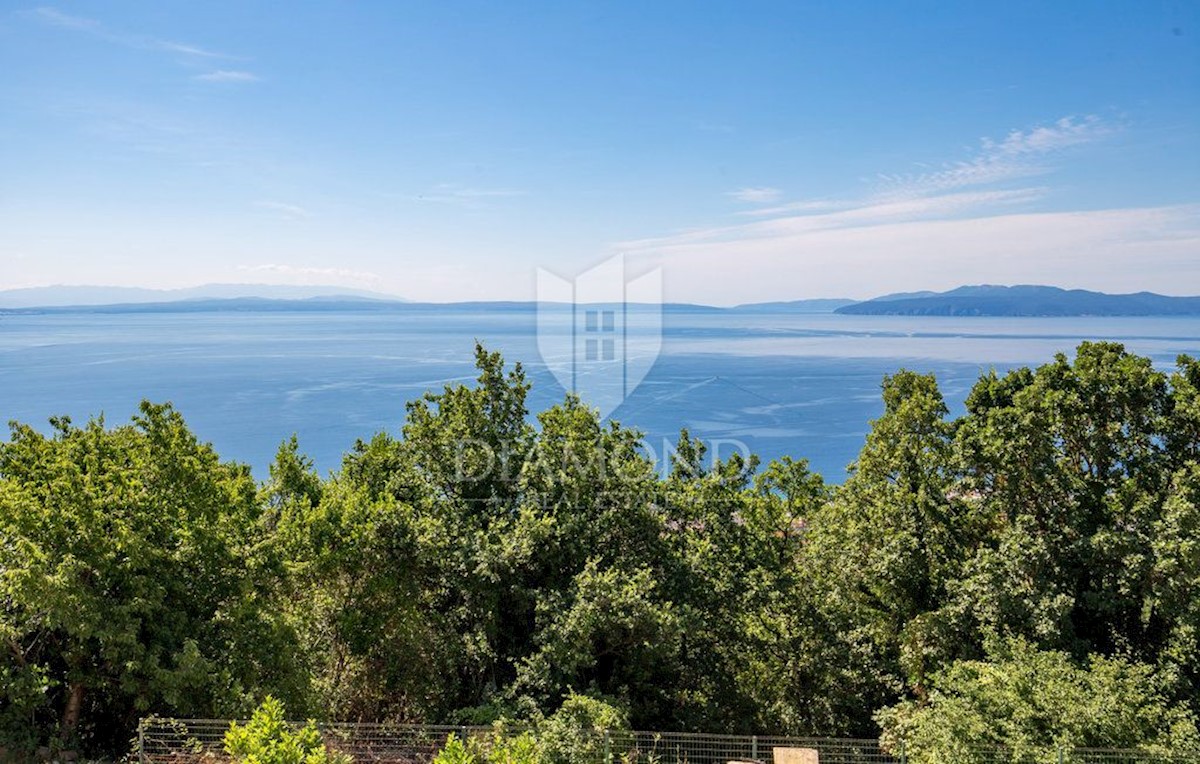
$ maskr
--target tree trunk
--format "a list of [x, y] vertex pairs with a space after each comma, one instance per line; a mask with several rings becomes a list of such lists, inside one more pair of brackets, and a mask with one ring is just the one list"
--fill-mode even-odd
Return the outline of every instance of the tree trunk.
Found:
[[61, 733], [62, 741], [69, 744], [73, 739], [80, 717], [84, 692], [83, 683], [74, 682], [69, 685], [68, 695], [61, 722]]

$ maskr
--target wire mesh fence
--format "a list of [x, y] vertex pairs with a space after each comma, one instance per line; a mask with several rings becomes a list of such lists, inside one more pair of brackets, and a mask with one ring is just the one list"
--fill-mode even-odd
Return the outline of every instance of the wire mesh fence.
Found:
[[[569, 764], [833, 764], [1191, 764], [1200, 764], [1200, 756], [1121, 749], [1040, 748], [1024, 749], [964, 747], [941, 752], [906, 751], [903, 745], [887, 750], [878, 740], [728, 735], [696, 733], [580, 730], [571, 737]], [[521, 731], [512, 728], [430, 725], [335, 723], [318, 725], [328, 748], [350, 755], [356, 764], [430, 764], [451, 734], [486, 749]], [[231, 723], [227, 720], [185, 720], [150, 718], [139, 727], [137, 758], [143, 764], [224, 764], [230, 761], [222, 743]]]

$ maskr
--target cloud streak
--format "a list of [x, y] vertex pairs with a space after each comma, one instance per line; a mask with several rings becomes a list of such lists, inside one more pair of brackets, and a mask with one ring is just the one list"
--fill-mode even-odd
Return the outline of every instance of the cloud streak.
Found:
[[258, 76], [250, 72], [237, 70], [216, 70], [211, 72], [194, 76], [193, 79], [204, 82], [225, 83], [245, 83], [256, 82], [260, 80]]
[[[1003, 283], [1036, 281], [1121, 291], [1147, 287], [1169, 292], [1200, 277], [1200, 264], [1193, 254], [1200, 235], [1200, 205], [1050, 212], [1037, 209], [1054, 191], [1044, 182], [1028, 182], [1050, 176], [1069, 150], [1102, 141], [1117, 129], [1094, 117], [1068, 118], [1022, 130], [1013, 130], [998, 139], [981, 139], [972, 157], [915, 175], [880, 175], [859, 198], [788, 201], [737, 213], [739, 222], [687, 230], [664, 236], [617, 243], [613, 248], [664, 268], [669, 299], [729, 304], [766, 299], [842, 296], [869, 297], [883, 292], [950, 287], [980, 281]], [[748, 201], [764, 200], [770, 195], [750, 193]], [[763, 273], [771, 274], [770, 285], [764, 291]]]
[[83, 33], [110, 43], [140, 50], [156, 51], [181, 55], [197, 59], [216, 59], [237, 60], [238, 57], [191, 44], [150, 36], [129, 33], [108, 28], [98, 20], [66, 13], [54, 7], [44, 6], [33, 9], [28, 15], [44, 23], [61, 28]]
[[[760, 220], [688, 231], [672, 235], [616, 244], [621, 249], [667, 249], [709, 240], [730, 242], [810, 231], [850, 228], [913, 220], [933, 219], [984, 212], [1006, 212], [1011, 206], [1041, 201], [1049, 192], [1045, 186], [987, 188], [1052, 172], [1049, 164], [1032, 162], [1070, 147], [1098, 141], [1113, 131], [1096, 117], [1068, 118], [1024, 131], [1012, 130], [1002, 140], [981, 139], [979, 152], [969, 160], [949, 164], [937, 171], [915, 175], [877, 175], [883, 189], [876, 189], [857, 199], [833, 200], [825, 199], [790, 202], [738, 213]], [[750, 187], [727, 193], [740, 201], [764, 204], [780, 199], [779, 189]]]
[[779, 200], [782, 196], [782, 191], [776, 188], [766, 187], [744, 187], [733, 191], [727, 192], [726, 195], [742, 202], [754, 204], [762, 204], [771, 203]]
[[440, 183], [428, 191], [417, 195], [414, 200], [422, 202], [441, 204], [478, 207], [483, 206], [490, 200], [509, 199], [528, 195], [524, 191], [505, 188], [483, 188], [466, 186], [455, 183]]
[[1005, 156], [1015, 156], [1033, 154], [1043, 154], [1073, 146], [1093, 142], [1110, 134], [1113, 130], [1093, 114], [1082, 118], [1065, 117], [1048, 126], [1039, 126], [1024, 132], [1016, 130], [1010, 132], [1001, 142], [997, 143], [985, 138], [981, 141], [986, 154]]
[[[646, 265], [662, 265], [667, 299], [717, 304], [837, 296], [866, 298], [887, 292], [950, 288], [969, 283], [1042, 283], [1119, 292], [1147, 289], [1171, 294], [1194, 293], [1200, 283], [1200, 261], [1194, 256], [1200, 237], [1200, 204], [1179, 206], [1059, 212], [1024, 212], [955, 219], [900, 220], [869, 225], [805, 229], [789, 225], [762, 236], [719, 239], [627, 250]], [[763, 273], [771, 274], [771, 282], [763, 282]]]
[[277, 201], [267, 200], [255, 202], [255, 206], [261, 208], [277, 212], [290, 219], [303, 219], [311, 217], [310, 212], [304, 208], [297, 205]]
[[881, 174], [877, 176], [880, 196], [916, 196], [1043, 175], [1053, 170], [1045, 162], [1049, 156], [1068, 148], [1096, 142], [1111, 134], [1114, 130], [1093, 115], [1080, 118], [1064, 117], [1049, 125], [1038, 126], [1026, 131], [1012, 130], [999, 142], [986, 137], [980, 140], [980, 148], [974, 157], [967, 160], [950, 163], [937, 171], [919, 174]]
[[[923, 197], [883, 199], [844, 205], [841, 209], [822, 206], [813, 208], [824, 211], [813, 214], [785, 214], [754, 222], [699, 229], [662, 237], [620, 242], [614, 246], [623, 251], [670, 251], [702, 243], [736, 244], [743, 241], [789, 236], [812, 232], [867, 227], [906, 221], [941, 218], [986, 207], [1008, 207], [1038, 200], [1045, 195], [1047, 189], [1034, 187], [1003, 190], [986, 190], [962, 192]], [[791, 204], [762, 212], [785, 212], [793, 210]]]

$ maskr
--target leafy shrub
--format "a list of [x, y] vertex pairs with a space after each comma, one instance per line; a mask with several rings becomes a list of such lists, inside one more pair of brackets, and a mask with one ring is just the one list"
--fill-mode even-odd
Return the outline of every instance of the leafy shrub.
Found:
[[434, 758], [432, 764], [478, 764], [479, 760], [476, 746], [468, 741], [464, 741], [452, 733], [448, 737], [445, 745]]
[[932, 675], [932, 688], [927, 702], [906, 701], [877, 713], [886, 746], [896, 751], [903, 740], [910, 763], [927, 764], [950, 761], [966, 763], [985, 760], [987, 750], [1003, 746], [1018, 760], [1052, 760], [1061, 747], [1138, 748], [1150, 754], [1200, 752], [1200, 731], [1188, 707], [1170, 701], [1162, 680], [1150, 666], [1096, 655], [1079, 666], [1065, 652], [1043, 651], [1021, 638], [993, 645], [986, 661], [959, 661]]
[[514, 736], [502, 736], [494, 743], [488, 753], [488, 764], [541, 764], [545, 759], [543, 752], [543, 747], [538, 738], [528, 731]]
[[527, 731], [519, 734], [506, 733], [502, 728], [497, 728], [489, 744], [482, 744], [474, 739], [463, 740], [452, 734], [448, 736], [446, 744], [433, 760], [433, 764], [541, 764], [544, 760], [541, 743], [533, 733]]
[[595, 762], [605, 760], [605, 733], [626, 731], [630, 728], [626, 715], [620, 708], [597, 698], [572, 693], [568, 695], [559, 709], [537, 727], [545, 759], [552, 764], [575, 764], [579, 762]]
[[327, 750], [313, 719], [297, 730], [286, 721], [283, 704], [269, 695], [253, 714], [249, 722], [243, 726], [233, 723], [224, 738], [225, 750], [238, 762], [245, 764], [351, 764], [352, 760], [350, 756]]

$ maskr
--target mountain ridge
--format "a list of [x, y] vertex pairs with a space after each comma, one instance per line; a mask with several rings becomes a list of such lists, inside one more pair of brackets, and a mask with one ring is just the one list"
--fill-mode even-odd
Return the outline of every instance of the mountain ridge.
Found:
[[889, 295], [835, 309], [836, 314], [847, 315], [1066, 317], [1071, 316], [1151, 316], [1200, 315], [1200, 296], [1175, 297], [1145, 291], [1133, 293], [1116, 294], [1038, 285], [1022, 285], [1006, 286], [983, 284], [962, 286], [944, 292], [921, 296]]
[[[160, 290], [131, 287], [63, 286], [0, 290], [0, 312], [77, 312], [122, 313], [233, 311], [385, 311], [431, 309], [482, 309], [517, 311], [536, 309], [538, 301], [477, 300], [441, 303], [413, 301], [387, 294], [343, 287], [248, 284], [211, 284], [182, 289]], [[662, 303], [662, 311], [670, 313], [763, 313], [934, 316], [1043, 316], [1151, 316], [1200, 315], [1200, 296], [1168, 296], [1146, 291], [1120, 294], [1038, 285], [979, 285], [963, 285], [943, 292], [920, 291], [886, 294], [862, 302], [843, 298], [823, 298], [741, 304], [725, 307], [688, 303]]]
[[118, 286], [61, 284], [0, 290], [0, 309], [105, 306], [249, 298], [272, 299], [320, 299], [331, 298], [406, 301], [403, 297], [368, 290], [337, 286], [264, 284], [258, 283], [210, 283], [197, 286], [171, 289]]

